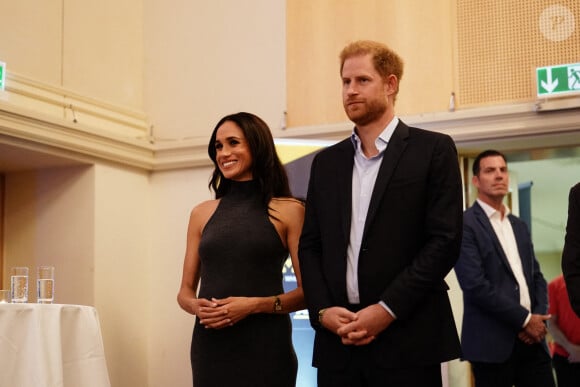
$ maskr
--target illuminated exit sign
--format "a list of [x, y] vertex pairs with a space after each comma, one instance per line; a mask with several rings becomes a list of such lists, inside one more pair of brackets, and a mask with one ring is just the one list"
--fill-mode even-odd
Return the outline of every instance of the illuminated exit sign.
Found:
[[576, 63], [574, 64], [559, 65], [536, 68], [537, 97], [545, 97], [558, 96], [572, 94], [580, 94], [580, 63]]
[[2, 92], [5, 88], [5, 79], [6, 69], [6, 65], [4, 62], [0, 62], [0, 89]]

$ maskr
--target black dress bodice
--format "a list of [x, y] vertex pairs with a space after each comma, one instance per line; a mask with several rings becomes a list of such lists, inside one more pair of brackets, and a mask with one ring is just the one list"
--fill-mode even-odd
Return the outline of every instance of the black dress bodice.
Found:
[[[283, 293], [282, 271], [288, 252], [268, 215], [268, 207], [263, 203], [256, 181], [232, 182], [231, 191], [221, 198], [219, 204], [203, 230], [199, 247], [199, 254], [201, 264], [199, 298], [254, 297], [272, 297], [272, 308], [274, 304], [273, 296]], [[297, 360], [293, 347], [289, 314], [260, 313], [250, 315], [230, 327], [219, 329], [207, 329], [196, 319], [191, 348], [191, 362], [195, 387], [223, 387], [227, 386], [246, 387], [295, 387], [297, 371]]]

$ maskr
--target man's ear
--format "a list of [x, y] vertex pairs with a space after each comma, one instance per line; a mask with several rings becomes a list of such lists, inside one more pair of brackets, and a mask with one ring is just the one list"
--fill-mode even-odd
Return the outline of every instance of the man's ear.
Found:
[[386, 95], [389, 96], [396, 95], [398, 91], [399, 83], [397, 78], [394, 74], [390, 74], [384, 81], [384, 90]]

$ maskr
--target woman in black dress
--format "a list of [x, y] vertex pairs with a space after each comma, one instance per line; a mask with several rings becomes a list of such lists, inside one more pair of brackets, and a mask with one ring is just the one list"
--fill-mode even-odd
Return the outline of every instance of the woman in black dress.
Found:
[[[304, 216], [304, 204], [291, 197], [286, 173], [276, 153], [271, 133], [265, 122], [251, 113], [237, 113], [222, 118], [214, 129], [208, 147], [208, 153], [215, 166], [210, 185], [217, 199], [200, 203], [191, 211], [181, 287], [177, 298], [180, 306], [187, 312], [197, 316], [191, 346], [191, 362], [195, 387], [210, 387], [245, 386], [249, 387], [296, 386], [297, 362], [292, 343], [289, 313], [305, 307], [297, 256], [298, 244]], [[282, 268], [289, 254], [297, 281], [297, 289], [283, 293]]]

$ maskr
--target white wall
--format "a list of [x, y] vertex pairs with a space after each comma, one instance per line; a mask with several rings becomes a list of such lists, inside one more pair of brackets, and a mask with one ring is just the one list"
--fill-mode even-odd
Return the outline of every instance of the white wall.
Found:
[[141, 0], [110, 0], [88, 1], [66, 0], [24, 0], [20, 1], [0, 0], [3, 19], [0, 25], [0, 60], [7, 63], [7, 71], [52, 86], [59, 86], [71, 91], [115, 104], [136, 109], [143, 109], [143, 17]]
[[152, 237], [151, 253], [152, 257], [151, 266], [152, 277], [149, 298], [151, 309], [149, 340], [149, 386], [162, 387], [168, 386], [183, 387], [191, 387], [191, 368], [189, 360], [189, 354], [194, 318], [179, 308], [176, 298], [180, 283], [186, 243], [186, 234], [190, 211], [197, 203], [211, 198], [207, 185], [211, 171], [210, 167], [194, 170], [185, 170], [156, 173], [151, 178], [152, 191], [151, 212]]
[[145, 172], [104, 165], [95, 165], [95, 229], [94, 233], [95, 255], [95, 306], [99, 312], [110, 379], [113, 387], [148, 386], [147, 373], [149, 362], [147, 351], [150, 311], [153, 307], [148, 296], [152, 287], [150, 243], [152, 229], [150, 221], [151, 208], [149, 174]]
[[200, 1], [178, 0], [144, 0], [145, 80], [145, 108], [154, 127], [154, 134], [159, 138], [177, 140], [184, 137], [208, 137], [219, 118], [227, 114], [242, 111], [252, 112], [260, 116], [276, 131], [280, 131], [280, 124], [286, 104], [285, 69], [286, 52], [285, 35], [285, 0], [251, 0], [247, 1], [227, 0]]

